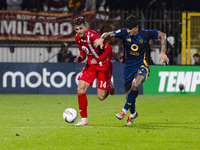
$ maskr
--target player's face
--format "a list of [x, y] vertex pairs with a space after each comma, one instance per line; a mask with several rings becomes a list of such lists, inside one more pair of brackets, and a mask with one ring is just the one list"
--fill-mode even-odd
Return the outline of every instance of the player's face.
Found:
[[75, 30], [78, 35], [83, 38], [85, 36], [86, 30], [86, 25], [82, 24], [80, 25], [75, 25]]
[[128, 29], [127, 27], [127, 31], [129, 35], [129, 36], [133, 36], [137, 34], [138, 32], [138, 26], [135, 27], [131, 29]]
[[199, 57], [194, 56], [193, 59], [194, 57], [195, 62], [199, 62]]

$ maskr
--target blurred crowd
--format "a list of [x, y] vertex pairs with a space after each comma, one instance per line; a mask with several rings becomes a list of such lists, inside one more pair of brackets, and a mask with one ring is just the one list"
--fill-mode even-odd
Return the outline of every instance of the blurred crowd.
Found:
[[143, 10], [148, 10], [146, 9], [153, 10], [159, 9], [168, 10], [193, 11], [199, 11], [200, 9], [200, 1], [194, 0], [141, 0], [89, 0], [0, 0], [0, 10], [24, 10], [36, 12], [46, 11], [51, 12], [63, 12], [76, 13], [84, 11], [120, 11], [125, 10], [129, 12], [135, 11], [136, 9]]
[[[176, 24], [168, 20], [170, 16], [170, 11], [173, 12], [174, 10], [185, 11], [191, 11], [200, 12], [200, 1], [194, 0], [0, 0], [0, 10], [19, 10], [35, 12], [50, 12], [63, 13], [61, 12], [70, 13], [77, 13], [87, 11], [117, 11], [115, 12], [125, 11], [127, 15], [135, 12], [141, 12], [142, 16], [135, 14], [139, 18], [141, 19], [141, 28], [145, 28], [147, 29], [151, 28], [155, 28], [160, 30], [166, 33], [168, 37], [172, 37], [176, 39], [170, 40], [173, 42], [168, 42], [167, 50], [167, 54], [170, 59], [170, 64], [178, 64], [176, 59], [181, 50], [181, 42], [177, 40], [179, 40], [181, 34], [180, 29]], [[73, 62], [73, 56], [70, 51], [66, 50], [62, 50], [62, 48], [67, 46], [62, 45], [60, 52], [57, 57], [58, 62]], [[150, 18], [155, 20], [158, 19], [163, 21], [158, 22], [153, 27], [149, 19]], [[124, 59], [120, 56], [115, 60], [120, 62]], [[154, 64], [150, 57], [148, 58], [149, 64]], [[149, 47], [149, 53], [155, 51], [151, 49], [151, 43]], [[151, 13], [152, 10], [157, 12], [155, 13]], [[156, 14], [152, 17], [151, 14]]]

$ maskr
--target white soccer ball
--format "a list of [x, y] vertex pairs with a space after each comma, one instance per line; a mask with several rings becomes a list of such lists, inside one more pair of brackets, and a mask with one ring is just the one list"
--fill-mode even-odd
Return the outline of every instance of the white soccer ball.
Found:
[[63, 118], [66, 122], [71, 123], [75, 122], [77, 120], [78, 116], [78, 114], [76, 110], [72, 108], [67, 108], [63, 113]]

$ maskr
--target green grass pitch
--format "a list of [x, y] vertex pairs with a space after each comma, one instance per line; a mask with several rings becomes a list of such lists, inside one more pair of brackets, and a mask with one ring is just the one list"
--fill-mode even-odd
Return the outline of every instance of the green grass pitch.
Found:
[[0, 97], [0, 149], [3, 150], [59, 150], [130, 150], [145, 150], [149, 149], [156, 150], [175, 150], [173, 149], [187, 150], [200, 149], [200, 95], [164, 95], [160, 96], [156, 95], [139, 95], [136, 104], [139, 115], [138, 117], [131, 126], [125, 126], [127, 116], [122, 120], [118, 120], [115, 116], [116, 113], [120, 112], [124, 105], [125, 99], [125, 95], [118, 95], [110, 96], [104, 101], [99, 101], [95, 95], [88, 95], [88, 112], [89, 126], [74, 126], [75, 123], [67, 123], [63, 120], [62, 115], [63, 112], [66, 108], [71, 107], [78, 110], [77, 95], [27, 95], [15, 94], [11, 95], [3, 94]]

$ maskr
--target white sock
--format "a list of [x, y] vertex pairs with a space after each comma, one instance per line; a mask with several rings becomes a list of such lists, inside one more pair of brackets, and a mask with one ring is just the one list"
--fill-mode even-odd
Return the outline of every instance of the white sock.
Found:
[[130, 117], [134, 117], [136, 113], [136, 110], [135, 113], [131, 114], [130, 113]]
[[86, 118], [82, 118], [81, 121], [89, 122], [88, 121], [88, 119]]
[[126, 113], [129, 111], [123, 108], [122, 111], [124, 111]]

